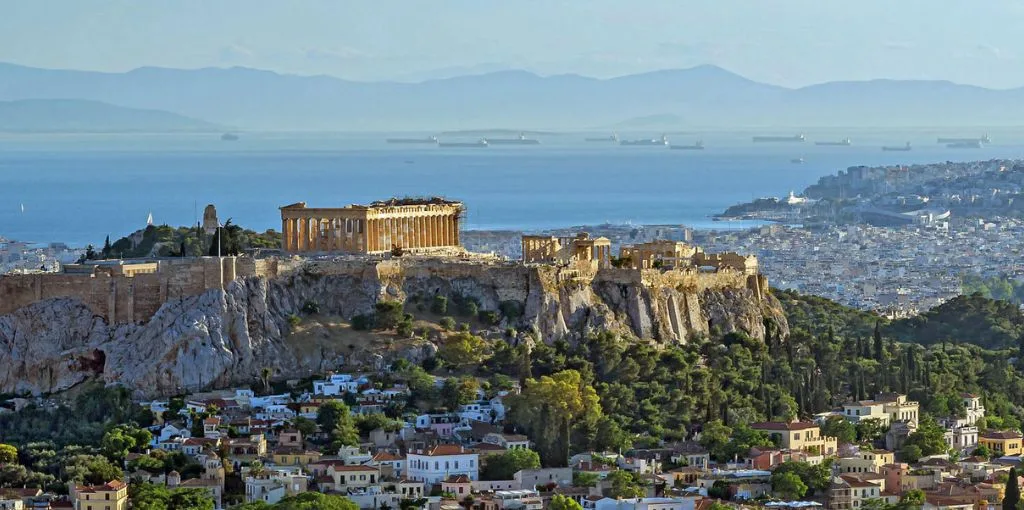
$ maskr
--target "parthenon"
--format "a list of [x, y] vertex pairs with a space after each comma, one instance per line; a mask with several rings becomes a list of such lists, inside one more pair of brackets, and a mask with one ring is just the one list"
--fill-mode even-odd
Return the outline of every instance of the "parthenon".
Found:
[[309, 208], [302, 202], [281, 207], [282, 225], [282, 250], [293, 253], [314, 252], [337, 252], [359, 254], [374, 254], [390, 252], [396, 249], [412, 253], [460, 247], [459, 228], [464, 207], [462, 203], [438, 198], [406, 198], [374, 202], [368, 205], [351, 205], [340, 208]]

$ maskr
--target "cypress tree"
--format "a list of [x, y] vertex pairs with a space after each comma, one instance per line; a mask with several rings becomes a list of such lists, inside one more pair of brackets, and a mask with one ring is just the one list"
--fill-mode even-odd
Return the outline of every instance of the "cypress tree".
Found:
[[874, 353], [876, 361], [882, 362], [884, 355], [884, 350], [883, 341], [881, 333], [880, 321], [876, 321], [875, 327], [873, 335], [874, 345]]
[[112, 247], [110, 242], [109, 235], [106, 235], [105, 242], [102, 251], [102, 255], [103, 259], [109, 258], [112, 250]]
[[1020, 502], [1020, 490], [1018, 484], [1018, 479], [1016, 469], [1011, 467], [1005, 491], [1005, 496], [1002, 503], [1003, 510], [1017, 510], [1017, 507]]

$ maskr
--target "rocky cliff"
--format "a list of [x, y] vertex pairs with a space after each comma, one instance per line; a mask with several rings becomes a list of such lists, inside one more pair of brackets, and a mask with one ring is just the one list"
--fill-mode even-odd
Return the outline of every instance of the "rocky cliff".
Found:
[[588, 274], [545, 267], [410, 259], [391, 262], [308, 262], [275, 278], [252, 277], [237, 279], [221, 290], [210, 290], [201, 295], [169, 300], [145, 324], [108, 324], [79, 300], [68, 298], [41, 300], [0, 318], [0, 393], [46, 393], [62, 391], [90, 378], [123, 384], [146, 397], [253, 382], [265, 366], [273, 369], [276, 377], [301, 377], [346, 363], [382, 364], [397, 356], [417, 360], [435, 352], [430, 342], [411, 342], [388, 346], [342, 342], [314, 328], [298, 336], [296, 320], [307, 303], [316, 303], [320, 316], [345, 317], [371, 312], [376, 301], [393, 300], [423, 303], [437, 295], [478, 302], [480, 310], [518, 310], [500, 326], [515, 326], [524, 340], [529, 334], [549, 342], [560, 337], [577, 338], [592, 330], [606, 329], [663, 342], [681, 342], [714, 329], [743, 332], [764, 339], [766, 324], [787, 336], [788, 324], [777, 300], [741, 274], [680, 274], [611, 270]]

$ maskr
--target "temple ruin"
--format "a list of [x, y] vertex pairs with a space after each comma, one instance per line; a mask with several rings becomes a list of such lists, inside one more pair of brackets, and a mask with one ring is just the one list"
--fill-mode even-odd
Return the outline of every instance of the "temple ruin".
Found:
[[459, 230], [464, 208], [463, 203], [439, 198], [423, 199], [396, 199], [374, 202], [368, 205], [351, 205], [340, 208], [308, 208], [304, 202], [288, 205], [280, 208], [282, 220], [282, 250], [291, 253], [335, 252], [357, 254], [378, 254], [399, 250], [412, 253], [450, 250], [460, 248]]

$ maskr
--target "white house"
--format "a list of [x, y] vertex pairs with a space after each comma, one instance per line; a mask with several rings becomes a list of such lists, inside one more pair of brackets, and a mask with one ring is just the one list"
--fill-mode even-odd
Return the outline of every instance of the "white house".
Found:
[[331, 396], [357, 392], [360, 386], [369, 382], [367, 378], [363, 376], [357, 377], [350, 374], [332, 374], [325, 380], [320, 380], [314, 381], [314, 395]]
[[439, 445], [427, 450], [410, 451], [407, 456], [406, 469], [406, 477], [411, 480], [420, 481], [429, 484], [436, 484], [453, 475], [466, 475], [472, 482], [479, 479], [479, 454], [465, 452], [464, 448], [454, 445]]
[[191, 430], [182, 424], [169, 423], [160, 429], [159, 433], [153, 440], [158, 443], [167, 441], [175, 437], [187, 438], [191, 437]]
[[287, 492], [285, 483], [282, 480], [247, 477], [245, 483], [245, 497], [247, 502], [262, 501], [271, 505], [275, 504], [285, 497]]

